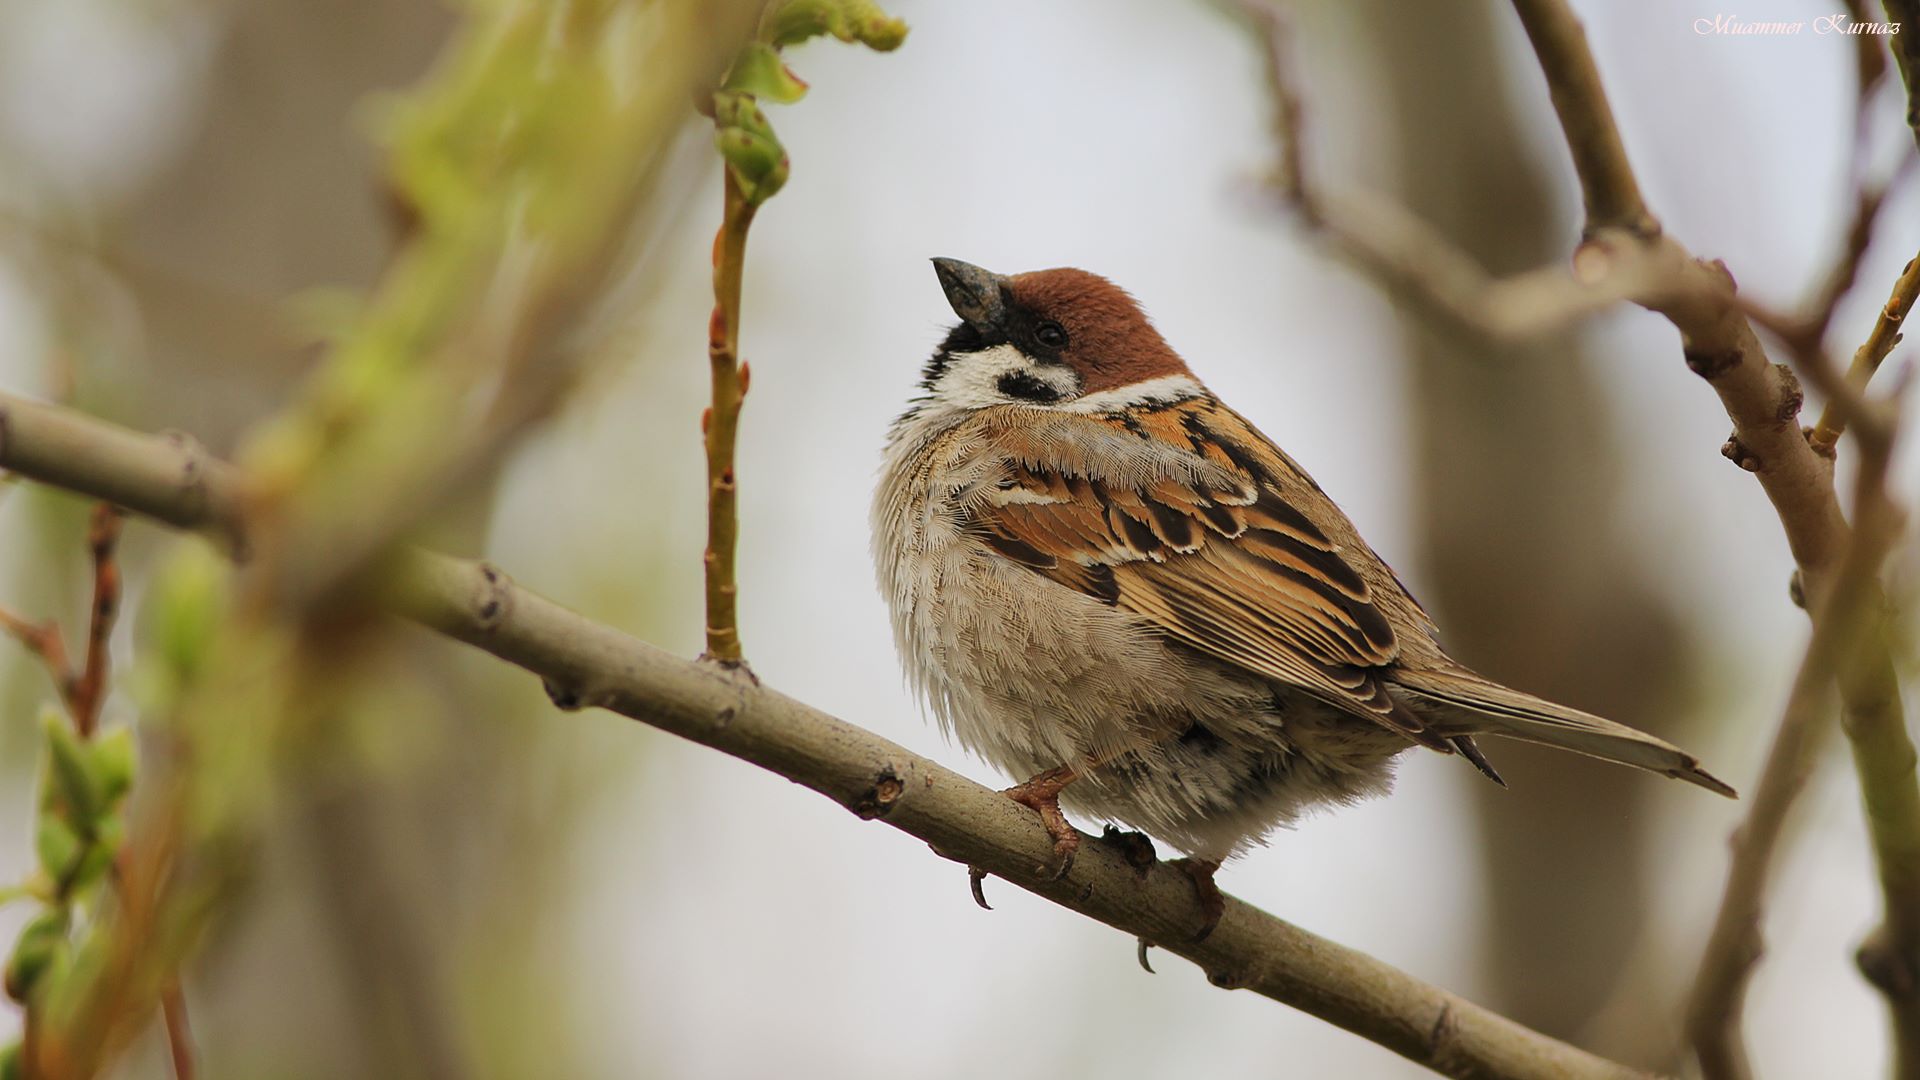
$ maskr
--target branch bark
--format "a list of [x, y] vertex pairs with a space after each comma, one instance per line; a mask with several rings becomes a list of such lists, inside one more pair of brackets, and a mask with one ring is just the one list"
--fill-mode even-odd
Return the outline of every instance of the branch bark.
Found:
[[[864, 819], [878, 819], [926, 842], [942, 857], [985, 870], [1057, 904], [1159, 945], [1200, 965], [1216, 986], [1247, 989], [1321, 1018], [1448, 1076], [1488, 1078], [1621, 1078], [1645, 1075], [1551, 1039], [1350, 948], [1330, 942], [1231, 897], [1217, 929], [1202, 943], [1190, 939], [1203, 918], [1187, 876], [1164, 862], [1139, 871], [1120, 848], [1088, 838], [1069, 876], [1056, 882], [1035, 871], [1052, 853], [1051, 841], [1032, 814], [993, 791], [872, 733], [779, 694], [736, 669], [679, 659], [519, 587], [490, 565], [414, 551], [393, 567], [392, 603], [400, 614], [542, 676], [556, 701], [575, 707], [602, 707], [751, 762], [824, 794]], [[226, 535], [244, 486], [238, 470], [199, 454], [184, 442], [143, 436], [76, 413], [0, 392], [0, 465], [37, 480], [98, 497], [175, 526]]]

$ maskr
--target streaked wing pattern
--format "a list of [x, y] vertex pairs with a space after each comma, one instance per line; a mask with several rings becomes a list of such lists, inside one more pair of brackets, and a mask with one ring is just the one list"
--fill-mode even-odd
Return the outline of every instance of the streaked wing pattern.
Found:
[[1155, 477], [1122, 486], [1037, 462], [1045, 456], [1017, 445], [1018, 432], [1007, 433], [1005, 473], [975, 512], [970, 526], [981, 541], [1002, 555], [1089, 596], [1148, 618], [1172, 638], [1211, 656], [1303, 690], [1436, 749], [1449, 750], [1448, 742], [1388, 695], [1381, 678], [1401, 654], [1401, 645], [1371, 586], [1342, 548], [1292, 500], [1326, 497], [1241, 418], [1211, 398], [1197, 398], [1148, 412], [1077, 418], [1099, 438], [1149, 439], [1188, 449], [1214, 466], [1189, 476]]

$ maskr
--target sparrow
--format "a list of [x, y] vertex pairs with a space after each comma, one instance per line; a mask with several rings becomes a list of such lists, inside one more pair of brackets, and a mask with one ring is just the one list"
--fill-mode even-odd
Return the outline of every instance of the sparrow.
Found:
[[1200, 382], [1127, 292], [1096, 274], [1068, 267], [1004, 276], [949, 258], [932, 260], [956, 324], [923, 369], [919, 393], [891, 428], [872, 514], [875, 565], [907, 676], [948, 736], [1022, 782], [1005, 793], [1038, 813], [1054, 843], [1054, 873], [1066, 874], [1080, 839], [1061, 809], [1136, 829], [1187, 853], [1181, 864], [1195, 880], [1210, 931], [1224, 905], [1212, 878], [1219, 866], [1311, 809], [1385, 794], [1398, 756], [1412, 746], [1459, 756], [1505, 787], [1476, 740], [1482, 734], [1544, 744], [1678, 778], [1732, 798], [1734, 790], [1702, 769], [1697, 758], [1650, 734], [1490, 681], [1447, 656], [1428, 614], [1333, 501], [1295, 461]]

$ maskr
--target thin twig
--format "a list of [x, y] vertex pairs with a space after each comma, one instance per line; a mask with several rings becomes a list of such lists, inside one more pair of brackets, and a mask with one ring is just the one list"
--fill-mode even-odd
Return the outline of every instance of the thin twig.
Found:
[[1562, 0], [1514, 0], [1513, 6], [1537, 55], [1582, 188], [1588, 232], [1617, 227], [1646, 238], [1658, 234], [1660, 227], [1645, 204], [1581, 24]]
[[1769, 313], [1762, 321], [1794, 349], [1804, 355], [1818, 348], [1824, 340], [1841, 301], [1854, 287], [1881, 212], [1891, 191], [1911, 170], [1920, 157], [1909, 153], [1890, 177], [1875, 185], [1856, 178], [1853, 196], [1854, 210], [1843, 236], [1841, 249], [1804, 311], [1795, 317]]
[[1599, 229], [1587, 238], [1568, 266], [1557, 263], [1498, 279], [1429, 224], [1390, 199], [1362, 191], [1324, 189], [1315, 183], [1305, 162], [1304, 139], [1305, 110], [1291, 78], [1291, 45], [1286, 21], [1274, 0], [1242, 0], [1241, 9], [1260, 38], [1268, 85], [1274, 103], [1275, 189], [1303, 224], [1328, 243], [1337, 254], [1402, 299], [1467, 332], [1498, 341], [1520, 341], [1548, 335], [1653, 288], [1676, 272], [1661, 260], [1671, 253], [1647, 247], [1619, 228]]
[[51, 619], [37, 623], [28, 620], [5, 608], [0, 608], [0, 630], [19, 641], [29, 652], [38, 657], [48, 672], [63, 703], [71, 702], [76, 681], [57, 622]]
[[[1856, 393], [1862, 392], [1885, 359], [1902, 339], [1901, 326], [1920, 295], [1920, 256], [1908, 262], [1894, 286], [1887, 303], [1883, 306], [1867, 339], [1854, 354], [1846, 376], [1846, 384]], [[1809, 437], [1816, 447], [1830, 449], [1837, 443], [1846, 425], [1830, 399]]]
[[725, 664], [741, 664], [743, 657], [737, 623], [735, 561], [738, 528], [735, 454], [740, 407], [748, 386], [749, 371], [738, 359], [741, 296], [747, 234], [758, 205], [744, 197], [731, 167], [722, 169], [725, 187], [723, 219], [713, 245], [715, 304], [709, 326], [712, 404], [702, 418], [708, 467], [708, 545], [704, 556], [706, 591], [706, 655]]
[[[1069, 876], [1059, 881], [1035, 872], [1053, 845], [1033, 816], [995, 792], [873, 734], [787, 698], [740, 673], [679, 659], [518, 587], [492, 567], [416, 552], [400, 568], [390, 598], [404, 615], [539, 675], [568, 701], [603, 707], [754, 763], [827, 795], [864, 818], [877, 818], [927, 842], [943, 857], [974, 867], [1196, 962], [1216, 985], [1248, 989], [1315, 1015], [1451, 1077], [1630, 1077], [1638, 1073], [1532, 1031], [1356, 951], [1322, 939], [1235, 899], [1204, 942], [1191, 940], [1203, 917], [1188, 877], [1163, 862], [1143, 873], [1119, 850], [1089, 837]], [[195, 491], [182, 482], [183, 449], [62, 409], [0, 393], [0, 464], [81, 492], [115, 491], [121, 506], [175, 525], [220, 533], [239, 502], [240, 480], [232, 467], [202, 460]], [[53, 461], [50, 444], [65, 451]]]
[[87, 646], [84, 665], [74, 685], [70, 703], [76, 728], [82, 739], [91, 738], [96, 727], [100, 708], [106, 692], [110, 660], [110, 639], [121, 596], [121, 578], [115, 555], [122, 519], [120, 512], [111, 503], [100, 503], [94, 510], [89, 524], [88, 543], [94, 569], [94, 580]]

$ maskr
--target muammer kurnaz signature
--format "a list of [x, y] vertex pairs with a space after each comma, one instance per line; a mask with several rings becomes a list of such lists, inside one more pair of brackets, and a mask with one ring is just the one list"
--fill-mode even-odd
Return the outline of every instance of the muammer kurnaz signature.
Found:
[[1723, 14], [1694, 19], [1692, 26], [1696, 34], [1723, 36], [1788, 36], [1811, 32], [1818, 35], [1894, 35], [1901, 32], [1901, 24], [1897, 22], [1874, 22], [1856, 21], [1846, 14], [1823, 15], [1809, 20], [1790, 20], [1776, 21], [1744, 20]]

